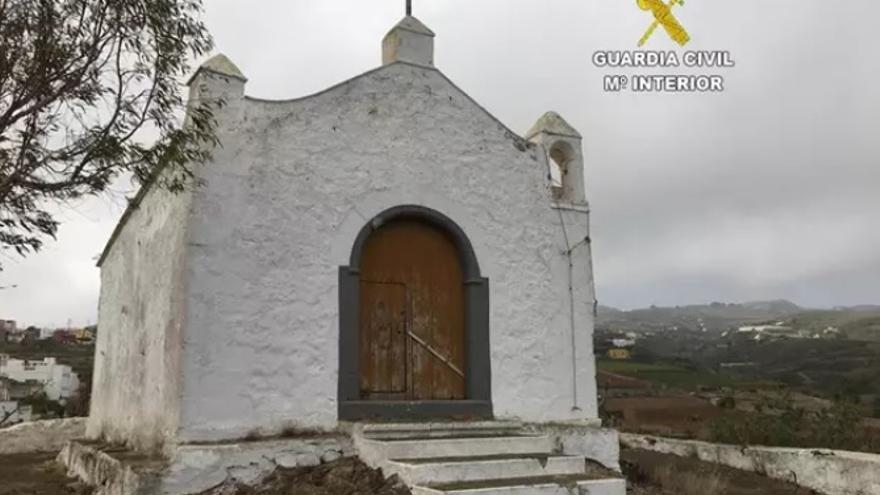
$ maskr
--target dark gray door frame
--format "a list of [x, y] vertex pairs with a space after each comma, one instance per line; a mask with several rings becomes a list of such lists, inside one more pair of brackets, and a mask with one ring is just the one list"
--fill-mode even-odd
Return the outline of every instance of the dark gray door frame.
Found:
[[[339, 351], [338, 418], [345, 421], [372, 420], [492, 419], [489, 320], [489, 280], [481, 275], [479, 264], [472, 246], [464, 231], [452, 220], [436, 210], [416, 205], [402, 205], [382, 212], [366, 224], [359, 233], [352, 249], [349, 266], [339, 267]], [[362, 400], [360, 388], [359, 338], [360, 270], [363, 250], [371, 234], [387, 222], [402, 219], [420, 220], [441, 229], [450, 236], [458, 251], [465, 279], [466, 380], [466, 401], [372, 401]]]

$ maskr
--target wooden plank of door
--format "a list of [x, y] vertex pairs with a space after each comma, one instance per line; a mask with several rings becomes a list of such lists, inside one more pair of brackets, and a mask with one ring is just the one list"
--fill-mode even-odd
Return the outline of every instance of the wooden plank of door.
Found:
[[407, 342], [407, 305], [406, 288], [403, 284], [362, 281], [361, 286], [360, 352], [361, 366], [361, 389], [363, 398], [381, 400], [402, 400], [406, 398], [407, 386], [406, 346]]

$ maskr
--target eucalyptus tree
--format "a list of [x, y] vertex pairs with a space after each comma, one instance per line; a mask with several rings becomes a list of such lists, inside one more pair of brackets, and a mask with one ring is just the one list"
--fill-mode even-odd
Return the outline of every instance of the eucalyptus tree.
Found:
[[23, 256], [36, 251], [57, 232], [59, 222], [53, 214], [53, 205], [104, 192], [117, 177], [130, 175], [141, 184], [152, 180], [173, 191], [180, 191], [192, 181], [194, 165], [206, 160], [216, 143], [214, 118], [208, 102], [187, 109], [181, 79], [190, 71], [189, 62], [211, 51], [212, 40], [202, 20], [202, 0], [0, 0], [0, 251], [16, 252]]

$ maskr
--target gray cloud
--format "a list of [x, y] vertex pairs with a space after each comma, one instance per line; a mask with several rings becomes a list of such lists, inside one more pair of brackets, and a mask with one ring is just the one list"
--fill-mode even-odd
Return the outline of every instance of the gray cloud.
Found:
[[[875, 138], [880, 125], [880, 61], [872, 35], [880, 4], [871, 0], [832, 2], [793, 0], [690, 1], [675, 11], [694, 39], [688, 49], [731, 51], [738, 65], [732, 69], [695, 71], [725, 75], [727, 91], [720, 95], [602, 93], [602, 76], [609, 73], [667, 73], [673, 69], [621, 70], [593, 68], [590, 58], [594, 50], [631, 50], [652, 19], [631, 1], [565, 0], [538, 2], [502, 0], [426, 2], [415, 0], [416, 14], [437, 32], [437, 64], [447, 75], [511, 127], [524, 132], [543, 111], [555, 109], [584, 133], [599, 296], [604, 304], [627, 306], [786, 297], [809, 306], [880, 302], [880, 139]], [[207, 18], [219, 48], [239, 64], [250, 79], [248, 93], [265, 98], [288, 98], [313, 93], [378, 65], [380, 39], [403, 13], [403, 0], [329, 2], [209, 0]], [[98, 275], [93, 262], [125, 204], [117, 198], [93, 200], [67, 213], [60, 239], [38, 255], [23, 261], [6, 261], [0, 285], [19, 283], [20, 289], [0, 292], [0, 316], [41, 324], [85, 323], [96, 318]], [[656, 50], [676, 49], [660, 31], [645, 48]]]

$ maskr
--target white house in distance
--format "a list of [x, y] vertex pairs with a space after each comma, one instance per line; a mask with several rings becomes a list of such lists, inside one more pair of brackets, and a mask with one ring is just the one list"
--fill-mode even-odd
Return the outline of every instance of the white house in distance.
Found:
[[77, 375], [70, 366], [61, 364], [53, 357], [48, 357], [42, 360], [29, 360], [13, 359], [6, 355], [0, 355], [0, 376], [4, 376], [18, 382], [35, 381], [43, 384], [48, 399], [55, 401], [63, 401], [74, 395], [79, 386], [79, 380]]
[[[500, 122], [434, 67], [434, 32], [409, 15], [383, 41], [383, 66], [311, 96], [279, 102], [245, 96], [246, 76], [222, 54], [200, 67], [190, 82], [192, 101], [226, 100], [216, 114], [222, 146], [214, 151], [213, 162], [196, 170], [206, 185], [178, 196], [146, 185], [127, 209], [100, 258], [102, 287], [93, 391], [88, 434], [144, 450], [275, 435], [292, 428], [343, 432], [350, 423], [401, 421], [568, 423], [585, 427], [599, 426], [592, 338], [595, 302], [581, 135], [556, 113], [547, 113], [522, 137]], [[583, 456], [566, 466], [583, 473]], [[551, 443], [520, 446], [542, 453]]]

